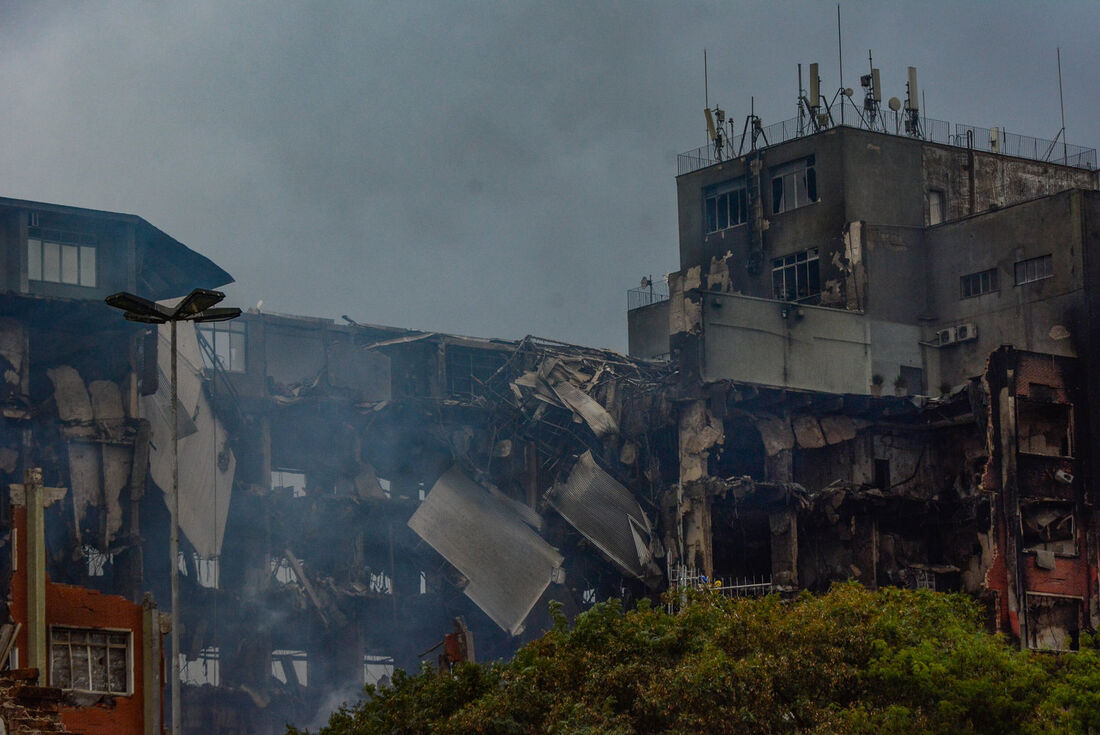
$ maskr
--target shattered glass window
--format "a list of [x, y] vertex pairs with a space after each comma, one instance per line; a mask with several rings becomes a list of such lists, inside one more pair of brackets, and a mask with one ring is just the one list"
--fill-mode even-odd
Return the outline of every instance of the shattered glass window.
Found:
[[801, 252], [774, 259], [772, 274], [774, 299], [787, 301], [799, 301], [817, 297], [820, 293], [820, 265], [818, 248], [812, 248]]
[[124, 631], [54, 627], [50, 631], [50, 681], [52, 686], [64, 689], [115, 694], [128, 694], [130, 690], [130, 632]]
[[813, 203], [817, 201], [817, 189], [814, 157], [812, 156], [776, 167], [772, 173], [772, 213], [777, 214], [789, 211]]
[[703, 194], [704, 198], [704, 210], [706, 226], [706, 233], [712, 233], [737, 226], [746, 222], [748, 218], [748, 209], [746, 185], [743, 177], [705, 189]]
[[216, 647], [207, 647], [200, 650], [197, 659], [188, 659], [185, 654], [180, 653], [179, 664], [180, 676], [183, 683], [200, 686], [206, 684], [216, 686], [220, 685], [220, 649]]
[[308, 686], [308, 653], [303, 650], [296, 650], [280, 649], [272, 651], [271, 657], [272, 669], [272, 677], [285, 684], [295, 682], [300, 686]]
[[239, 321], [197, 323], [196, 328], [200, 343], [204, 368], [211, 369], [217, 367], [228, 372], [244, 372], [246, 368], [246, 323]]
[[445, 357], [447, 390], [450, 395], [458, 397], [470, 397], [481, 395], [482, 387], [506, 361], [506, 355], [497, 350], [481, 349], [448, 344]]

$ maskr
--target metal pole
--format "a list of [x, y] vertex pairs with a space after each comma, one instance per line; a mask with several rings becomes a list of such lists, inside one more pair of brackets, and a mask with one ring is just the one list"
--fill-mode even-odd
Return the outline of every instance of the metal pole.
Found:
[[843, 126], [845, 120], [844, 109], [844, 96], [843, 91], [844, 87], [843, 72], [842, 37], [841, 36], [841, 15], [840, 2], [837, 5], [838, 52], [839, 64], [840, 86], [842, 91], [841, 98], [841, 123]]
[[170, 506], [170, 539], [169, 543], [171, 594], [171, 735], [181, 735], [180, 671], [179, 666], [179, 590], [178, 567], [179, 528], [178, 524], [179, 502], [178, 427], [178, 405], [177, 340], [177, 324], [175, 320], [170, 320], [171, 348], [171, 434], [172, 456], [172, 490]]
[[1060, 59], [1060, 46], [1057, 50], [1059, 89], [1060, 106], [1061, 116], [1061, 128], [1063, 144], [1063, 164], [1068, 166], [1068, 152], [1065, 131], [1064, 108], [1064, 104], [1062, 88], [1062, 79]]

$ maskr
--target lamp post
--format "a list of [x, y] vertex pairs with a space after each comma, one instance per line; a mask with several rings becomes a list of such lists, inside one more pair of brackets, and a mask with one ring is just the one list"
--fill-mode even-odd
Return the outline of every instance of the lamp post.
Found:
[[179, 581], [178, 577], [179, 519], [178, 413], [177, 380], [177, 321], [203, 322], [226, 321], [240, 316], [241, 310], [235, 307], [212, 308], [226, 297], [222, 292], [204, 289], [195, 289], [172, 309], [127, 292], [119, 292], [104, 299], [108, 305], [123, 310], [125, 320], [157, 325], [166, 323], [170, 325], [171, 368], [170, 373], [171, 408], [172, 486], [169, 505], [170, 515], [170, 538], [169, 542], [171, 595], [171, 735], [181, 735], [180, 667], [179, 660]]

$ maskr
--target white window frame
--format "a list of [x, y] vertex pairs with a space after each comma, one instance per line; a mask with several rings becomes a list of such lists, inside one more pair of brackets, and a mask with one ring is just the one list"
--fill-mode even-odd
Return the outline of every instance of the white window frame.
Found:
[[1019, 286], [1054, 277], [1052, 253], [1017, 261], [1014, 267], [1015, 285]]
[[[49, 636], [49, 667], [50, 685], [69, 691], [84, 691], [94, 693], [128, 696], [133, 694], [134, 679], [133, 664], [133, 635], [130, 629], [104, 628], [94, 628], [82, 626], [51, 625]], [[88, 669], [88, 688], [78, 688], [73, 685], [74, 647], [84, 647], [87, 656], [86, 663]], [[112, 651], [120, 651], [125, 660], [125, 680], [124, 689], [118, 690], [110, 687], [110, 662]], [[92, 668], [93, 660], [92, 650], [99, 647], [105, 648], [104, 659], [103, 688], [96, 688], [95, 675]], [[63, 673], [54, 663], [55, 646], [63, 646], [68, 649], [69, 659], [69, 674], [67, 682], [61, 679]], [[101, 634], [106, 637], [104, 643], [96, 644], [91, 641], [91, 635]], [[82, 634], [87, 636], [84, 642], [72, 642], [72, 633]], [[124, 642], [111, 642], [112, 636], [122, 636]], [[55, 639], [63, 633], [68, 634], [68, 640], [63, 641]]]
[[810, 156], [778, 166], [772, 170], [771, 179], [772, 214], [778, 214], [794, 210], [818, 201], [815, 162], [814, 157]]
[[83, 234], [32, 227], [28, 232], [27, 243], [27, 277], [29, 282], [53, 283], [90, 288], [97, 287], [97, 248], [94, 236]]
[[742, 177], [705, 189], [703, 194], [704, 216], [704, 234], [713, 234], [745, 224], [748, 220], [748, 206], [747, 189], [744, 178]]
[[[772, 270], [773, 298], [783, 301], [805, 301], [819, 296], [821, 292], [820, 251], [816, 247], [772, 259]], [[782, 289], [777, 282], [777, 277], [783, 280]], [[804, 284], [806, 293], [800, 293]], [[816, 290], [812, 290], [816, 279]], [[793, 287], [793, 293], [788, 292]]]

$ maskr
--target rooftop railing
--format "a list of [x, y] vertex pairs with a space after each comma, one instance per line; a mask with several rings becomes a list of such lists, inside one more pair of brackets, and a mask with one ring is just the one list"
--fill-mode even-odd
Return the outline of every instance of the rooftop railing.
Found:
[[667, 283], [663, 282], [656, 282], [651, 285], [646, 287], [630, 289], [627, 293], [628, 297], [628, 311], [630, 311], [648, 306], [660, 302], [669, 300], [669, 292]]
[[[1092, 170], [1097, 168], [1097, 150], [1090, 148], [1006, 132], [1001, 128], [986, 128], [926, 118], [920, 118], [920, 135], [913, 135], [904, 131], [899, 120], [896, 124], [879, 124], [873, 127], [839, 124], [831, 127], [853, 127], [903, 137], [910, 137], [942, 144]], [[683, 175], [748, 153], [752, 148], [752, 131], [742, 136], [734, 136], [727, 143], [720, 159], [716, 154], [713, 145], [706, 145], [678, 155], [678, 175]], [[766, 126], [757, 131], [756, 148], [761, 149], [816, 133], [808, 120], [796, 117]]]

